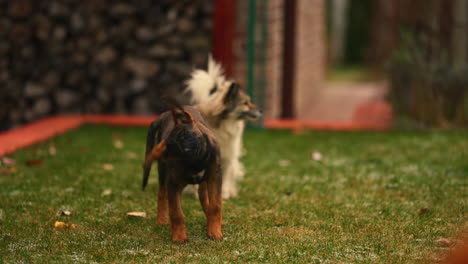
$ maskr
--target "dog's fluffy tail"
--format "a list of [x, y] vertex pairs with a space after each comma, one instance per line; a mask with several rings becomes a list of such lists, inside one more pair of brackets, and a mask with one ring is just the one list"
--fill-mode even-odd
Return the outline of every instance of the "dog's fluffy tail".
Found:
[[201, 104], [207, 102], [211, 93], [216, 90], [218, 86], [226, 81], [224, 74], [224, 70], [221, 64], [216, 62], [210, 54], [208, 60], [208, 70], [203, 70], [199, 69], [192, 71], [190, 79], [186, 83], [186, 92], [191, 92], [193, 104]]

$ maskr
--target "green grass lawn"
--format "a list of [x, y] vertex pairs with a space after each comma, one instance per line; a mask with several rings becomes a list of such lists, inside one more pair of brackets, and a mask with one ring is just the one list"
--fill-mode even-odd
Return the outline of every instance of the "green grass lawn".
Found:
[[331, 67], [326, 73], [326, 78], [328, 81], [343, 82], [379, 82], [383, 81], [387, 78], [384, 73], [374, 72], [361, 66], [343, 66], [339, 67]]
[[[121, 128], [101, 126], [85, 126], [79, 129], [11, 155], [16, 161], [16, 172], [10, 167], [3, 165], [4, 174], [0, 174], [0, 263], [69, 263], [73, 262], [126, 263], [396, 263], [431, 263], [449, 249], [436, 242], [443, 237], [455, 241], [467, 227], [468, 136], [466, 132], [312, 132], [297, 136], [285, 131], [250, 130], [245, 133], [246, 154], [244, 161], [247, 170], [239, 198], [226, 201], [223, 206], [225, 241], [209, 241], [205, 234], [205, 218], [197, 199], [189, 195], [183, 197], [183, 207], [186, 219], [189, 242], [181, 245], [172, 243], [168, 226], [155, 226], [157, 180], [156, 169], [152, 174], [147, 191], [141, 191], [141, 171], [146, 133], [145, 128]], [[77, 224], [77, 229], [53, 228], [55, 220]], [[126, 213], [132, 211], [147, 211], [148, 218], [128, 218]], [[35, 166], [25, 166], [27, 159], [41, 159], [42, 164]], [[322, 161], [312, 160], [311, 154], [314, 150], [322, 154]], [[71, 211], [71, 216], [59, 216], [62, 209]], [[50, 155], [50, 145], [55, 145], [56, 155]], [[114, 146], [117, 139], [123, 143], [120, 149]], [[426, 213], [418, 214], [421, 208], [429, 208]]]

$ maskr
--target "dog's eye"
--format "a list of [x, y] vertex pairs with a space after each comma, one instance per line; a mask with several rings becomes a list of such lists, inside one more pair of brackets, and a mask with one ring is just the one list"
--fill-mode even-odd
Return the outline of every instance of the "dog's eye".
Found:
[[244, 101], [243, 103], [244, 105], [248, 105], [250, 103], [248, 101]]

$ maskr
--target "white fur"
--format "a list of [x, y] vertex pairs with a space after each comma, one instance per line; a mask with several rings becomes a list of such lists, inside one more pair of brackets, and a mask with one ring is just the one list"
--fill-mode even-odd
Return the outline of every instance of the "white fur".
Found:
[[[223, 182], [222, 195], [224, 199], [237, 196], [238, 192], [237, 181], [241, 179], [244, 175], [244, 168], [240, 160], [242, 149], [242, 138], [245, 125], [245, 121], [234, 118], [228, 118], [222, 121], [219, 126], [215, 126], [209, 121], [212, 120], [223, 111], [223, 99], [232, 82], [226, 79], [222, 66], [214, 61], [209, 55], [208, 71], [200, 70], [194, 70], [191, 75], [191, 79], [186, 82], [187, 87], [186, 91], [190, 91], [192, 95], [192, 102], [202, 114], [210, 126], [216, 137], [220, 145], [221, 156], [222, 160], [222, 168]], [[218, 91], [210, 95], [210, 90], [216, 86]]]
[[241, 179], [244, 175], [244, 168], [239, 159], [240, 159], [242, 152], [242, 139], [245, 123], [245, 121], [227, 120], [222, 122], [219, 128], [214, 128], [213, 131], [217, 137], [218, 141], [220, 145], [222, 162], [223, 184], [222, 194], [224, 198], [236, 197], [238, 193], [237, 181]]
[[209, 94], [211, 89], [216, 85], [218, 89], [225, 89], [229, 88], [231, 81], [227, 80], [224, 75], [224, 71], [221, 65], [214, 60], [210, 54], [208, 61], [208, 69], [207, 71], [199, 69], [194, 70], [191, 74], [191, 77], [186, 83], [187, 88], [186, 91], [190, 91], [192, 94], [192, 103], [197, 104], [206, 104], [211, 99]]

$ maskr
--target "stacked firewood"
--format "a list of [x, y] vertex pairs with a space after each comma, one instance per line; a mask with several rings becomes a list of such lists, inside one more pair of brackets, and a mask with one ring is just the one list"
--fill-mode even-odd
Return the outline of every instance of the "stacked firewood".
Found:
[[0, 1], [0, 131], [52, 114], [67, 113], [114, 113], [151, 114], [163, 110], [159, 97], [164, 91], [171, 89], [179, 91], [192, 68], [204, 64], [211, 47], [213, 0], [140, 0], [124, 1], [102, 0], [17, 0], [13, 1]]

